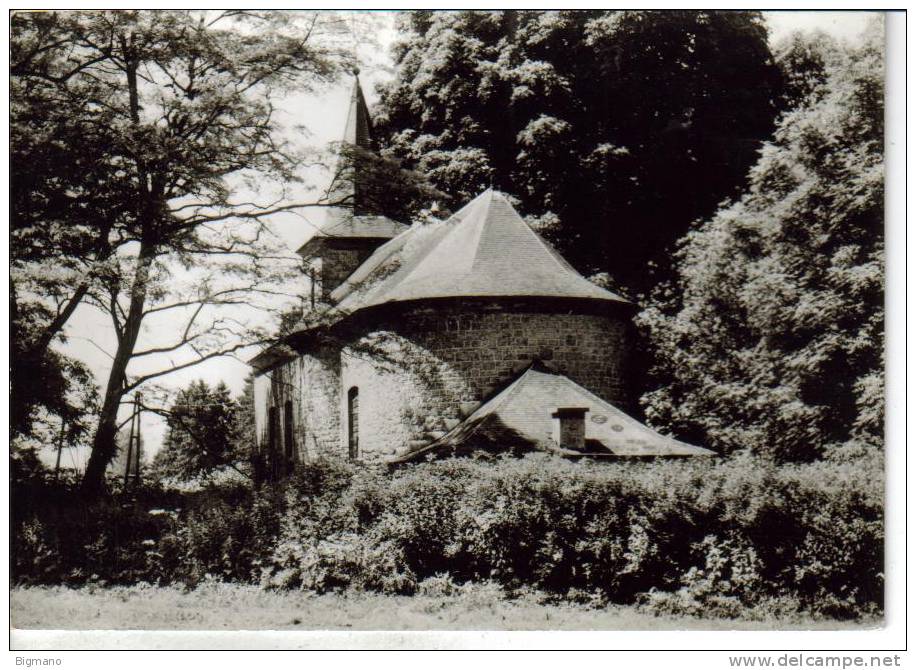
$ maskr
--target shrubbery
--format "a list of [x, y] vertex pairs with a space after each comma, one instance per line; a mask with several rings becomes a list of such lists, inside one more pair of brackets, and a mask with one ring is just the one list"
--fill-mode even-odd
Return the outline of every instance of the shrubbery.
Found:
[[204, 577], [258, 583], [267, 588], [296, 588], [319, 592], [351, 588], [403, 594], [472, 582], [500, 584], [508, 593], [535, 589], [580, 602], [639, 602], [657, 612], [765, 616], [801, 610], [842, 618], [880, 611], [883, 601], [883, 459], [871, 452], [852, 461], [780, 467], [745, 455], [718, 461], [575, 463], [541, 455], [492, 461], [452, 460], [410, 466], [391, 474], [330, 464], [310, 464], [288, 482], [253, 492], [239, 489], [205, 491], [167, 501], [168, 492], [148, 492], [131, 502], [117, 496], [102, 508], [36, 506], [33, 513], [16, 519], [14, 578], [26, 582], [82, 582], [92, 578], [112, 582], [195, 583]]

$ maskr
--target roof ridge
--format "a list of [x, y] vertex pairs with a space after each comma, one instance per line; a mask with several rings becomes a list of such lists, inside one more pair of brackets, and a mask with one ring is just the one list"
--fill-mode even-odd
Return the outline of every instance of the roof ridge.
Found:
[[540, 246], [560, 268], [563, 271], [568, 273], [572, 272], [575, 276], [587, 281], [588, 280], [575, 270], [564, 258], [562, 262], [557, 258], [559, 254], [539, 235], [525, 221], [518, 213], [507, 198], [501, 192], [499, 195], [522, 224], [527, 233], [532, 236]]
[[498, 392], [490, 398], [481, 402], [477, 408], [445, 434], [422, 449], [429, 450], [445, 442], [450, 435], [459, 431], [464, 426], [473, 419], [475, 415], [488, 405], [494, 403], [478, 423], [470, 428], [467, 433], [467, 437], [474, 436], [497, 411], [506, 405], [509, 400], [517, 396], [524, 384], [526, 376], [532, 371], [532, 365], [529, 364], [517, 377], [507, 384]]

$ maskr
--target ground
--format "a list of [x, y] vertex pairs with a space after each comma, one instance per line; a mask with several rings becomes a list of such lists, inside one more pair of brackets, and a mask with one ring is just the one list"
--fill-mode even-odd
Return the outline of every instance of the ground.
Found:
[[601, 608], [563, 604], [543, 604], [533, 597], [509, 601], [487, 587], [457, 595], [390, 596], [360, 593], [314, 595], [309, 593], [265, 591], [255, 586], [208, 584], [191, 591], [168, 587], [128, 587], [71, 589], [64, 587], [20, 588], [11, 589], [11, 627], [19, 629], [198, 630], [624, 630], [671, 629], [719, 630], [752, 629], [813, 629], [828, 630], [879, 626], [879, 621], [844, 622], [806, 619], [751, 621], [681, 617], [658, 617], [634, 607], [614, 605]]

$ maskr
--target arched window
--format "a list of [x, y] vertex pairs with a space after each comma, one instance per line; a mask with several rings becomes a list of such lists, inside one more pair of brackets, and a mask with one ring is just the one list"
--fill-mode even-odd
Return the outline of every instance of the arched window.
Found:
[[359, 434], [358, 423], [359, 401], [359, 393], [357, 387], [351, 387], [348, 392], [347, 398], [348, 418], [348, 450], [350, 459], [356, 459], [359, 454]]

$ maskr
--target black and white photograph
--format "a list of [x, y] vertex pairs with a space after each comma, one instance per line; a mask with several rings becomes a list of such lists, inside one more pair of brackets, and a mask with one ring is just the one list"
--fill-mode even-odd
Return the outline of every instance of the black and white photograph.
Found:
[[[520, 632], [590, 631], [593, 646], [615, 631], [832, 632], [838, 640], [887, 627], [886, 474], [892, 447], [887, 435], [886, 258], [887, 35], [894, 11], [671, 9], [52, 9], [9, 12], [10, 650], [170, 648], [169, 633], [199, 632], [188, 648], [293, 649], [331, 639], [334, 647], [470, 648], [503, 633], [508, 647]], [[210, 638], [214, 631], [246, 631], [244, 637]]]

